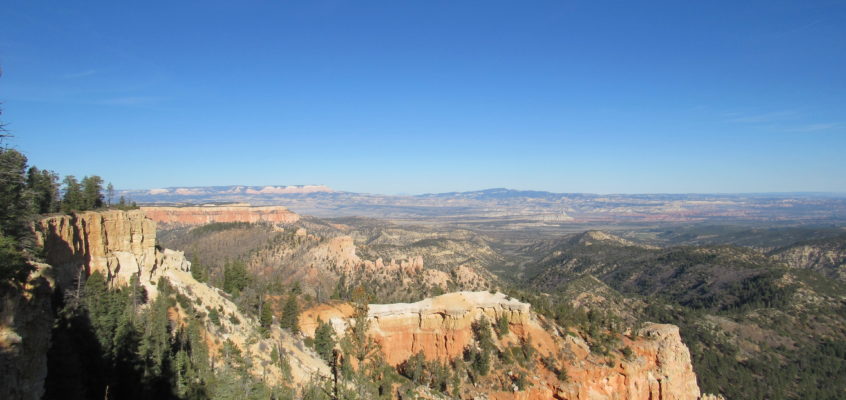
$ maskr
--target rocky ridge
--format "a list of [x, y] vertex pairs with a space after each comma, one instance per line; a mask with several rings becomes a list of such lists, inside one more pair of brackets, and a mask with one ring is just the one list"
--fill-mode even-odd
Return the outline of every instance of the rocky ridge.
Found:
[[[637, 333], [623, 338], [624, 344], [632, 348], [633, 356], [609, 363], [591, 351], [585, 339], [552, 324], [531, 311], [530, 305], [508, 297], [504, 294], [485, 292], [453, 292], [414, 303], [376, 304], [368, 306], [369, 334], [380, 344], [383, 355], [390, 365], [399, 365], [420, 352], [429, 360], [449, 361], [461, 357], [465, 349], [473, 345], [473, 323], [484, 317], [491, 321], [508, 317], [509, 333], [501, 337], [496, 344], [501, 350], [529, 341], [538, 356], [530, 369], [529, 386], [525, 391], [506, 391], [486, 389], [484, 385], [466, 387], [463, 398], [580, 399], [699, 399], [700, 393], [687, 347], [682, 343], [678, 328], [672, 325], [648, 324]], [[300, 322], [306, 335], [312, 335], [318, 319], [330, 322], [338, 335], [344, 335], [354, 308], [346, 304], [323, 305], [304, 313]], [[541, 364], [539, 357], [551, 357], [564, 365], [569, 379], [562, 381]]]
[[247, 204], [231, 204], [223, 206], [212, 205], [204, 206], [182, 206], [178, 207], [158, 206], [142, 207], [141, 209], [149, 218], [158, 223], [168, 226], [192, 226], [219, 222], [245, 222], [249, 223], [264, 222], [276, 224], [290, 224], [298, 221], [300, 216], [281, 206], [251, 206]]
[[[252, 374], [273, 383], [286, 379], [276, 363], [272, 362], [270, 354], [274, 347], [288, 356], [293, 382], [307, 382], [313, 374], [328, 375], [328, 367], [312, 352], [303, 349], [292, 336], [277, 327], [270, 332], [270, 338], [260, 338], [258, 321], [243, 313], [224, 293], [193, 278], [190, 272], [191, 265], [180, 252], [156, 247], [156, 223], [139, 210], [127, 211], [88, 212], [45, 218], [36, 225], [37, 244], [43, 246], [46, 259], [56, 272], [58, 288], [68, 288], [82, 274], [89, 275], [98, 270], [113, 286], [127, 285], [132, 274], [137, 274], [152, 299], [157, 295], [157, 282], [164, 277], [176, 291], [196, 304], [202, 304], [207, 311], [215, 309], [228, 318], [221, 318], [217, 325], [204, 316], [204, 333], [213, 357], [220, 351], [224, 341], [232, 341], [245, 356], [252, 359]], [[190, 312], [177, 305], [172, 309], [173, 323], [179, 325]]]
[[256, 249], [250, 256], [247, 262], [248, 269], [259, 275], [268, 276], [279, 275], [287, 283], [298, 282], [304, 285], [307, 292], [313, 295], [332, 293], [342, 278], [350, 289], [360, 285], [366, 286], [382, 298], [394, 298], [401, 295], [411, 294], [421, 288], [437, 288], [442, 293], [458, 287], [464, 289], [481, 289], [490, 287], [491, 279], [468, 266], [459, 265], [447, 271], [425, 267], [423, 255], [400, 255], [386, 259], [379, 257], [364, 260], [359, 254], [359, 248], [351, 236], [318, 237], [300, 229], [289, 241]]
[[841, 280], [846, 282], [846, 235], [834, 238], [801, 243], [772, 251], [771, 256], [776, 260], [784, 263], [791, 268], [802, 269], [810, 269], [821, 273], [829, 277]]

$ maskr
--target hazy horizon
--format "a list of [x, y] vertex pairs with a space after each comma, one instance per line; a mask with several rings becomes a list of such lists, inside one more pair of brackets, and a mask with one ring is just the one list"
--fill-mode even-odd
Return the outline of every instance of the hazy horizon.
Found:
[[798, 191], [772, 192], [585, 192], [567, 191], [561, 192], [542, 189], [499, 187], [469, 188], [464, 190], [437, 192], [421, 192], [417, 193], [401, 192], [367, 192], [352, 190], [343, 190], [318, 183], [313, 184], [270, 184], [244, 185], [240, 184], [222, 185], [180, 185], [163, 187], [133, 188], [116, 188], [116, 190], [129, 192], [136, 191], [147, 191], [165, 189], [198, 188], [263, 187], [291, 187], [324, 186], [335, 192], [354, 193], [370, 195], [393, 196], [415, 196], [481, 192], [495, 190], [503, 190], [523, 192], [539, 192], [555, 194], [580, 194], [603, 195], [717, 195], [736, 196], [749, 195], [753, 196], [770, 195], [803, 195], [825, 197], [835, 197], [846, 196], [846, 192]]

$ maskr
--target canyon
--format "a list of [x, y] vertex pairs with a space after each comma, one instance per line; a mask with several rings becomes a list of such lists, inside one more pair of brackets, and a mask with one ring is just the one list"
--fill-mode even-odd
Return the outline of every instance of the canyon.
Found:
[[[499, 370], [474, 384], [462, 384], [462, 398], [523, 399], [698, 399], [700, 394], [687, 347], [682, 343], [677, 328], [671, 325], [649, 324], [622, 337], [622, 345], [632, 348], [632, 356], [624, 358], [593, 353], [583, 332], [561, 327], [532, 311], [530, 305], [497, 292], [481, 291], [451, 292], [414, 303], [372, 304], [368, 307], [369, 336], [381, 345], [381, 352], [389, 366], [398, 366], [419, 352], [427, 359], [445, 362], [459, 358], [474, 342], [473, 324], [483, 318], [493, 321], [506, 317], [509, 333], [497, 336], [495, 347], [504, 350], [529, 342], [533, 350], [524, 373], [528, 381], [526, 389], [503, 390], [509, 371]], [[178, 295], [188, 299], [189, 306], [175, 301], [170, 310], [171, 324], [178, 326], [198, 315], [196, 307], [218, 311], [222, 317], [216, 324], [207, 316], [199, 318], [212, 358], [222, 358], [223, 342], [234, 344], [249, 362], [249, 373], [270, 383], [290, 382], [296, 385], [304, 385], [316, 376], [330, 377], [330, 368], [315, 352], [302, 345], [303, 338], [314, 334], [317, 319], [331, 322], [338, 337], [344, 337], [350, 324], [354, 305], [346, 302], [333, 301], [303, 312], [299, 321], [305, 336], [293, 335], [275, 326], [262, 337], [258, 319], [245, 313], [220, 290], [198, 281], [191, 275], [191, 265], [181, 252], [156, 246], [156, 222], [146, 216], [145, 210], [123, 211], [112, 210], [51, 217], [40, 220], [36, 226], [38, 244], [43, 247], [46, 260], [56, 277], [56, 290], [72, 288], [79, 276], [100, 272], [112, 287], [124, 287], [137, 275], [153, 300], [157, 294], [157, 284], [165, 279]], [[347, 238], [329, 242], [324, 249], [331, 258], [351, 261], [345, 268], [361, 269], [371, 274], [383, 269], [402, 274], [413, 274], [422, 269], [422, 262], [416, 259], [400, 262], [362, 262]], [[541, 357], [550, 357], [563, 365], [569, 378], [563, 381], [541, 364]], [[291, 371], [288, 379], [271, 356], [271, 349], [279, 349], [287, 358]], [[14, 376], [24, 376], [23, 370], [36, 381], [45, 374], [42, 369], [22, 365]], [[41, 288], [35, 296], [43, 303], [52, 290]], [[38, 351], [43, 352], [46, 342], [42, 334]], [[22, 319], [5, 316], [5, 321]], [[38, 387], [35, 381], [26, 387]]]
[[[128, 286], [133, 275], [137, 276], [151, 301], [157, 297], [159, 280], [166, 280], [177, 293], [190, 299], [193, 304], [203, 304], [206, 311], [215, 310], [225, 317], [214, 324], [207, 316], [202, 318], [203, 334], [208, 343], [211, 357], [220, 357], [223, 342], [231, 342], [247, 357], [253, 360], [250, 372], [272, 383], [277, 383], [290, 379], [302, 384], [316, 373], [326, 375], [328, 367], [311, 352], [304, 351], [289, 334], [277, 328], [272, 330], [268, 337], [260, 337], [257, 319], [245, 314], [220, 290], [197, 281], [190, 273], [191, 266], [180, 251], [159, 248], [156, 244], [156, 223], [141, 210], [123, 211], [112, 210], [99, 212], [87, 212], [44, 218], [35, 225], [37, 244], [42, 247], [49, 266], [45, 267], [55, 279], [56, 285], [39, 291], [39, 301], [49, 300], [53, 291], [75, 290], [80, 280], [96, 272], [104, 276], [109, 286], [116, 288]], [[287, 379], [276, 363], [272, 361], [270, 351], [274, 347], [290, 356], [291, 377]], [[189, 308], [176, 304], [170, 312], [175, 325], [184, 324], [184, 320], [195, 313]], [[30, 376], [44, 376], [46, 370]], [[39, 352], [43, 356], [47, 349], [42, 347]]]

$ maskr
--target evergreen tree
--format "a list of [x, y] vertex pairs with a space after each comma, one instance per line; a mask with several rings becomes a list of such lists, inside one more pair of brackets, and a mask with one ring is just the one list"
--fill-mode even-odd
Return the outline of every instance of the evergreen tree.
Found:
[[328, 363], [332, 362], [333, 356], [333, 350], [335, 346], [334, 333], [332, 326], [318, 318], [318, 325], [315, 331], [314, 338], [314, 347], [316, 352]]
[[272, 310], [269, 304], [263, 301], [262, 300], [260, 307], [261, 308], [260, 313], [260, 321], [261, 327], [266, 329], [270, 327], [272, 323], [273, 319]]
[[484, 315], [472, 324], [472, 328], [475, 338], [483, 352], [488, 352], [494, 349], [491, 332], [491, 325]]
[[346, 274], [342, 274], [338, 281], [335, 289], [330, 297], [331, 299], [344, 300], [349, 299], [349, 295], [348, 290], [346, 286]]
[[498, 318], [496, 322], [496, 329], [498, 337], [502, 337], [508, 334], [509, 330], [509, 320], [507, 315], [504, 314]]
[[94, 271], [85, 282], [83, 298], [83, 303], [87, 312], [96, 337], [104, 354], [110, 356], [112, 353], [116, 323], [116, 312], [112, 311], [115, 307], [114, 296], [108, 289], [105, 277], [98, 271]]
[[215, 309], [211, 309], [208, 314], [208, 316], [210, 320], [214, 325], [219, 326], [221, 325], [220, 318], [220, 316], [218, 311], [215, 307]]
[[200, 264], [195, 254], [191, 258], [191, 273], [193, 278], [200, 282], [206, 282], [208, 277], [207, 274], [207, 269], [204, 265]]
[[26, 261], [25, 248], [31, 246], [33, 239], [28, 226], [32, 208], [27, 200], [25, 174], [27, 158], [15, 150], [0, 147], [0, 280], [5, 281], [11, 278], [20, 282], [25, 280], [32, 268]]
[[58, 177], [54, 172], [46, 170], [41, 170], [33, 166], [27, 172], [27, 188], [31, 197], [31, 209], [33, 214], [44, 214], [58, 211], [60, 200], [59, 201]]
[[25, 192], [26, 187], [25, 174], [27, 158], [16, 150], [0, 148], [0, 231], [4, 235], [14, 238], [20, 238], [24, 236], [27, 229], [27, 220], [29, 216], [29, 209]]
[[237, 297], [243, 289], [249, 284], [249, 278], [244, 263], [240, 261], [230, 262], [224, 265], [224, 277], [223, 290]]
[[296, 296], [290, 293], [283, 307], [282, 314], [280, 321], [280, 328], [287, 329], [293, 333], [299, 333], [299, 307]]
[[346, 339], [348, 339], [348, 349], [358, 362], [359, 368], [376, 356], [379, 350], [378, 343], [368, 336], [369, 325], [369, 321], [367, 317], [369, 306], [370, 297], [363, 287], [359, 286], [353, 292], [352, 299], [355, 309], [353, 317], [353, 323], [350, 327]]
[[103, 207], [104, 201], [103, 202], [102, 186], [103, 182], [102, 178], [96, 175], [93, 175], [89, 177], [84, 177], [81, 183], [83, 196], [83, 210], [91, 210]]
[[107, 197], [107, 204], [110, 208], [112, 204], [112, 200], [114, 197], [114, 188], [113, 183], [109, 182], [106, 189]]
[[168, 317], [170, 287], [165, 278], [160, 278], [157, 289], [159, 293], [155, 300], [145, 312], [143, 324], [144, 330], [141, 336], [138, 351], [142, 367], [144, 384], [148, 386], [153, 393], [166, 393], [171, 389], [167, 377], [169, 370], [169, 359], [171, 343], [170, 323]]
[[62, 211], [67, 213], [75, 211], [80, 211], [84, 210], [84, 204], [82, 188], [76, 178], [72, 175], [68, 175], [63, 179], [64, 193], [61, 207]]
[[32, 268], [27, 262], [25, 255], [20, 249], [18, 239], [0, 234], [0, 281], [5, 281], [10, 278], [18, 282], [24, 282]]
[[485, 316], [483, 316], [471, 325], [474, 335], [479, 347], [479, 351], [472, 354], [471, 361], [474, 368], [482, 375], [486, 375], [490, 369], [490, 354], [494, 349], [495, 347], [493, 343], [491, 332], [491, 325]]

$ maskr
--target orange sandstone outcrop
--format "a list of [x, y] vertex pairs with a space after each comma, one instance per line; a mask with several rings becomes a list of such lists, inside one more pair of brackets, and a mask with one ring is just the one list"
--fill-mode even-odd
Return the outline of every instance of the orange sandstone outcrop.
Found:
[[368, 316], [371, 322], [369, 333], [382, 347], [387, 362], [392, 365], [399, 364], [418, 352], [423, 352], [427, 359], [449, 360], [460, 356], [473, 339], [472, 323], [484, 315], [491, 322], [502, 316], [507, 316], [512, 327], [522, 331], [530, 319], [529, 304], [506, 298], [503, 293], [492, 294], [488, 292], [455, 292], [413, 303], [379, 304], [369, 305]]
[[122, 285], [127, 284], [133, 274], [138, 274], [142, 283], [148, 284], [164, 270], [170, 268], [186, 271], [190, 270], [190, 263], [185, 260], [182, 252], [166, 249], [162, 250], [156, 247], [156, 223], [139, 210], [125, 211], [112, 210], [99, 212], [83, 212], [70, 215], [53, 216], [40, 220], [35, 227], [37, 244], [43, 247], [47, 263], [55, 267], [57, 283], [64, 288], [78, 278], [81, 268], [87, 276], [97, 270], [114, 284]]
[[[446, 361], [461, 357], [465, 348], [474, 344], [472, 323], [483, 316], [492, 322], [503, 316], [509, 317], [509, 333], [499, 339], [495, 345], [503, 349], [528, 339], [537, 354], [527, 377], [529, 384], [526, 390], [501, 391], [502, 382], [486, 386], [482, 383], [467, 388], [462, 398], [517, 399], [582, 399], [695, 400], [700, 398], [700, 392], [687, 347], [682, 342], [676, 325], [648, 324], [634, 336], [624, 336], [620, 345], [632, 348], [632, 356], [627, 359], [618, 354], [609, 356], [592, 353], [587, 342], [578, 335], [571, 334], [531, 311], [530, 305], [510, 298], [501, 293], [484, 292], [451, 293], [414, 303], [374, 304], [369, 306], [370, 336], [380, 343], [385, 360], [392, 365], [398, 365], [420, 351], [427, 359]], [[307, 336], [312, 334], [317, 318], [330, 322], [339, 335], [343, 335], [352, 315], [352, 308], [345, 304], [323, 305], [302, 314], [301, 323]], [[539, 362], [541, 357], [551, 357], [566, 370], [569, 379], [562, 381]], [[510, 371], [493, 371], [485, 379], [492, 381], [505, 380]]]
[[300, 216], [281, 206], [251, 206], [247, 204], [235, 204], [223, 206], [196, 206], [174, 207], [161, 207], [153, 206], [140, 208], [151, 219], [161, 224], [176, 226], [184, 226], [199, 225], [218, 222], [247, 222], [251, 223], [264, 222], [279, 224], [289, 224], [298, 221]]

